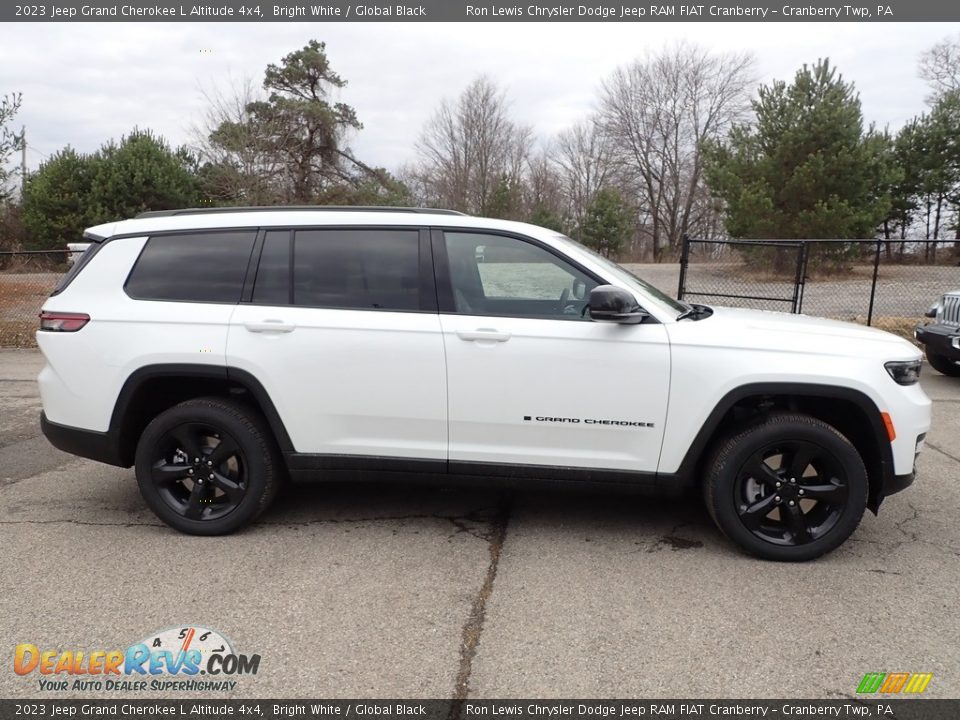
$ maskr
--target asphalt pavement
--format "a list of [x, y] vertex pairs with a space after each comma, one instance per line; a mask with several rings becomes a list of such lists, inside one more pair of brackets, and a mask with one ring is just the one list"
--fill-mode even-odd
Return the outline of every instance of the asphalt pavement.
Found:
[[[138, 495], [133, 473], [56, 452], [38, 432], [39, 399], [35, 379], [43, 361], [37, 351], [0, 351], [0, 652], [8, 656], [0, 676], [0, 697], [118, 697], [115, 691], [56, 693], [40, 690], [37, 672], [20, 677], [11, 670], [15, 645], [30, 642], [45, 650], [120, 650], [164, 628], [194, 626], [219, 630], [242, 653], [262, 656], [257, 675], [236, 676], [236, 689], [203, 697], [407, 697], [411, 698], [578, 697], [852, 697], [865, 672], [932, 672], [927, 697], [960, 697], [960, 383], [925, 367], [922, 383], [934, 402], [935, 419], [914, 487], [885, 501], [878, 518], [868, 513], [850, 541], [827, 557], [806, 564], [780, 564], [747, 558], [723, 538], [697, 503], [593, 495], [427, 488], [385, 484], [293, 486], [256, 525], [231, 537], [199, 538], [177, 534], [155, 519]], [[143, 697], [190, 697], [196, 693], [152, 692]]]

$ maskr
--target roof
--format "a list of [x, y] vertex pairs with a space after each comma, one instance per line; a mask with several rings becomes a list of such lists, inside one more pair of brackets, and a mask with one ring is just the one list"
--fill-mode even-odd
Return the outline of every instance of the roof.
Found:
[[472, 228], [519, 232], [541, 238], [558, 235], [553, 231], [523, 223], [460, 214], [453, 211], [409, 208], [332, 208], [312, 207], [228, 208], [149, 212], [135, 218], [88, 228], [84, 235], [89, 239], [101, 239], [119, 235], [135, 235], [184, 230], [206, 230], [219, 228], [288, 227], [315, 227], [328, 225], [343, 226], [430, 226]]
[[458, 215], [462, 216], [464, 213], [455, 210], [413, 207], [377, 206], [344, 206], [291, 205], [287, 206], [247, 206], [190, 208], [141, 212], [136, 218], [175, 216], [187, 215], [261, 212], [307, 211], [320, 212], [397, 212], [427, 214]]

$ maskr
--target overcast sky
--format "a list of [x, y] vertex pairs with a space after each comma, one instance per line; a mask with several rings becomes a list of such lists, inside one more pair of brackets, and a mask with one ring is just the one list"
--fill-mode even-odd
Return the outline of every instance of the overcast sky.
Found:
[[925, 86], [917, 76], [918, 55], [941, 38], [960, 32], [960, 23], [808, 24], [768, 23], [493, 23], [489, 24], [393, 23], [290, 23], [159, 24], [8, 24], [0, 27], [0, 94], [16, 90], [23, 93], [23, 107], [16, 123], [27, 125], [28, 165], [34, 169], [45, 156], [68, 144], [87, 152], [137, 126], [156, 130], [175, 145], [190, 140], [190, 128], [204, 106], [202, 89], [228, 85], [230, 78], [253, 77], [259, 85], [265, 66], [313, 39], [325, 41], [333, 69], [350, 82], [340, 98], [355, 107], [365, 127], [351, 142], [360, 159], [392, 169], [411, 158], [413, 139], [442, 98], [455, 96], [476, 75], [487, 73], [507, 89], [516, 118], [533, 126], [542, 138], [554, 134], [591, 111], [599, 85], [615, 68], [666, 44], [686, 40], [716, 51], [749, 50], [756, 56], [759, 80], [790, 79], [800, 65], [828, 55], [860, 92], [866, 119], [895, 129], [924, 108]]

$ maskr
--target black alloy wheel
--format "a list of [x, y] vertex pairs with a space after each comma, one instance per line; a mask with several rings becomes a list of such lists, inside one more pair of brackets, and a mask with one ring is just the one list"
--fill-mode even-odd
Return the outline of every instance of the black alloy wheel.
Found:
[[135, 470], [142, 497], [158, 517], [172, 527], [182, 532], [199, 535], [223, 535], [248, 524], [267, 508], [276, 495], [282, 470], [282, 460], [267, 423], [255, 410], [241, 403], [223, 398], [210, 397], [185, 401], [161, 413], [148, 424], [137, 444]]
[[866, 507], [869, 484], [866, 469], [859, 453], [847, 438], [827, 423], [808, 415], [778, 412], [754, 422], [718, 441], [709, 459], [703, 489], [707, 509], [722, 532], [748, 553], [771, 560], [800, 561], [816, 558], [839, 547], [856, 529]]
[[161, 498], [177, 513], [190, 520], [212, 520], [224, 517], [238, 507], [247, 493], [246, 462], [238, 443], [226, 432], [207, 423], [186, 422], [176, 426], [165, 432], [155, 447], [156, 458], [152, 464], [151, 474]]
[[753, 454], [742, 467], [734, 489], [737, 512], [743, 525], [759, 539], [779, 545], [803, 545], [823, 537], [836, 525], [848, 501], [848, 481], [842, 464], [826, 448], [807, 441], [790, 440], [772, 444]]

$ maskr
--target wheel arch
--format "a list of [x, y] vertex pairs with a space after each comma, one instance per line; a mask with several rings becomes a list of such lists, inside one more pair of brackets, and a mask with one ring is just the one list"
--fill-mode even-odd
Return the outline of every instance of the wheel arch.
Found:
[[833, 426], [851, 442], [860, 454], [868, 473], [869, 485], [868, 508], [876, 514], [885, 494], [884, 489], [893, 478], [893, 458], [892, 449], [879, 408], [869, 396], [856, 389], [837, 386], [802, 383], [755, 383], [738, 387], [730, 391], [717, 403], [698, 432], [681, 462], [677, 475], [698, 486], [704, 474], [704, 465], [715, 442], [746, 424], [761, 419], [768, 411], [786, 409], [811, 415]]
[[115, 438], [117, 463], [127, 468], [133, 464], [137, 442], [147, 424], [161, 412], [185, 400], [203, 396], [223, 396], [238, 399], [262, 414], [267, 421], [281, 452], [293, 451], [289, 434], [267, 391], [255, 376], [248, 372], [237, 368], [199, 364], [155, 364], [139, 368], [127, 378], [118, 396], [111, 418], [108, 434]]

